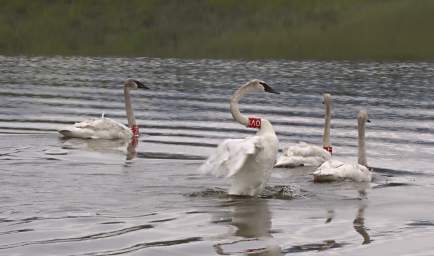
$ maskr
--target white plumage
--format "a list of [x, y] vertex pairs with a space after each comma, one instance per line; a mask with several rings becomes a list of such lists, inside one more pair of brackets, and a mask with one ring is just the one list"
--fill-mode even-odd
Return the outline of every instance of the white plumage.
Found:
[[[228, 139], [222, 142], [217, 148], [215, 154], [211, 155], [205, 163], [201, 166], [200, 171], [203, 173], [210, 173], [218, 177], [222, 177], [229, 178], [231, 182], [231, 186], [228, 193], [235, 195], [246, 195], [253, 196], [262, 192], [267, 182], [276, 159], [277, 154], [278, 140], [273, 131], [269, 131], [265, 132], [260, 130], [257, 135], [243, 139]], [[263, 119], [262, 126], [267, 121]]]
[[301, 166], [318, 166], [331, 158], [331, 153], [324, 148], [331, 148], [330, 139], [331, 117], [331, 95], [326, 92], [323, 96], [323, 101], [325, 108], [323, 141], [323, 147], [321, 147], [303, 142], [288, 147], [279, 158], [275, 166], [278, 167], [286, 167], [291, 168]]
[[[255, 136], [250, 137], [243, 139], [228, 139], [222, 142], [217, 148], [216, 152], [208, 158], [208, 159], [200, 168], [201, 173], [209, 173], [219, 177], [224, 177], [230, 179], [231, 184], [228, 193], [234, 195], [244, 195], [253, 196], [262, 192], [268, 180], [276, 160], [278, 147], [278, 140], [271, 124], [268, 120], [261, 118], [261, 124], [259, 129]], [[275, 92], [265, 83], [259, 80], [252, 80], [237, 90], [231, 100], [231, 112], [235, 120], [246, 126], [249, 126], [249, 119], [239, 112], [238, 103], [239, 99], [245, 94], [252, 91], [256, 91]]]
[[125, 108], [128, 120], [128, 127], [120, 123], [109, 118], [105, 118], [103, 113], [102, 118], [93, 118], [64, 127], [57, 131], [62, 135], [67, 138], [99, 139], [122, 139], [126, 140], [138, 135], [138, 129], [133, 112], [130, 95], [129, 91], [140, 88], [145, 89], [150, 89], [140, 82], [132, 79], [127, 79], [124, 83], [124, 90]]
[[284, 153], [278, 160], [275, 166], [278, 167], [287, 167], [292, 168], [290, 167], [305, 166], [318, 166], [331, 158], [331, 154], [325, 150], [321, 147], [314, 145], [308, 144], [304, 142], [299, 143], [288, 147]]
[[365, 143], [365, 126], [366, 122], [371, 122], [368, 120], [368, 116], [367, 111], [363, 110], [358, 113], [357, 119], [358, 121], [358, 163], [350, 164], [345, 163], [335, 160], [329, 160], [325, 162], [313, 173], [314, 181], [318, 182], [322, 182], [342, 180], [350, 180], [358, 182], [370, 182], [372, 179], [372, 174], [367, 165]]
[[367, 167], [356, 163], [352, 164], [344, 163], [340, 161], [334, 160], [330, 160], [323, 163], [314, 173], [314, 180], [318, 182], [324, 182], [333, 181], [346, 180], [344, 179], [351, 180], [357, 182], [370, 182], [372, 179], [372, 174]]
[[95, 139], [130, 139], [133, 135], [132, 131], [126, 126], [109, 118], [101, 117], [103, 118], [94, 118], [82, 121], [74, 124], [74, 125], [63, 128], [58, 131], [60, 133], [65, 137], [72, 138]]

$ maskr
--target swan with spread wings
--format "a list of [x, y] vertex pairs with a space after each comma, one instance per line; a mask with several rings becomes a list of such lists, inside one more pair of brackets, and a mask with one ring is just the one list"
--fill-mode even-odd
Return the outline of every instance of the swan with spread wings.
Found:
[[242, 139], [228, 139], [219, 144], [215, 153], [211, 155], [205, 163], [200, 168], [201, 173], [209, 173], [219, 177], [224, 177], [230, 179], [231, 185], [227, 194], [238, 195], [255, 196], [262, 192], [269, 178], [272, 169], [276, 161], [278, 146], [278, 139], [271, 124], [268, 120], [263, 118], [247, 117], [241, 114], [239, 108], [239, 102], [240, 98], [248, 93], [257, 91], [261, 92], [276, 93], [270, 86], [263, 81], [255, 79], [243, 85], [235, 92], [230, 101], [230, 112], [235, 120], [244, 126], [258, 129], [256, 135]]

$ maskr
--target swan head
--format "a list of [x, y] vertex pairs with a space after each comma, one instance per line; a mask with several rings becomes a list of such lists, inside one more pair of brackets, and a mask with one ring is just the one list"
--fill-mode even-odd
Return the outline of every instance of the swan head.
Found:
[[249, 81], [247, 85], [248, 86], [250, 86], [258, 90], [259, 90], [270, 93], [280, 94], [280, 93], [276, 91], [269, 85], [263, 81], [262, 80], [254, 79], [250, 81]]
[[366, 110], [360, 110], [357, 116], [357, 118], [359, 123], [370, 122], [370, 120], [368, 118], [368, 114]]
[[126, 88], [133, 89], [150, 89], [150, 88], [146, 86], [142, 83], [136, 80], [132, 79], [128, 79], [124, 81], [124, 85]]
[[323, 96], [323, 104], [327, 104], [326, 105], [331, 103], [331, 94], [329, 93], [324, 93]]

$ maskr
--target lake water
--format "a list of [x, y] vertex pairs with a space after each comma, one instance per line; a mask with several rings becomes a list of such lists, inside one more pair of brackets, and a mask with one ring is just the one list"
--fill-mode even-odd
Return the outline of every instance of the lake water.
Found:
[[[434, 255], [434, 217], [434, 64], [419, 62], [406, 63], [290, 61], [183, 60], [177, 59], [53, 57], [0, 57], [0, 255], [286, 255]], [[279, 91], [280, 95], [257, 93], [243, 99], [240, 105], [244, 113], [265, 117], [271, 121], [279, 138], [281, 149], [299, 141], [321, 145], [323, 118], [322, 92], [331, 92], [333, 97], [332, 141], [335, 159], [356, 162], [356, 115], [359, 109], [367, 108], [371, 122], [367, 127], [368, 163], [375, 168], [375, 180], [370, 184], [356, 184], [349, 182], [318, 184], [312, 182], [312, 168], [274, 169], [269, 185], [289, 189], [293, 196], [282, 197], [236, 198], [226, 196], [227, 181], [198, 174], [197, 168], [223, 139], [249, 136], [255, 132], [234, 122], [228, 110], [228, 99], [236, 88], [252, 78], [262, 79]], [[135, 78], [149, 86], [151, 90], [132, 92], [133, 102], [141, 134], [138, 145], [135, 149], [120, 141], [64, 140], [55, 132], [59, 127], [90, 117], [98, 117], [104, 112], [106, 116], [125, 123], [122, 83], [125, 78]]]

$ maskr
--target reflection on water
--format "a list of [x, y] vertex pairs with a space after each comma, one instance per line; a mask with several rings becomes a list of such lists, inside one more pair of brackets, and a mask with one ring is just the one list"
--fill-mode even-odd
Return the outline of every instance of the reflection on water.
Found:
[[130, 160], [134, 159], [137, 155], [137, 153], [136, 149], [138, 145], [139, 141], [138, 138], [135, 137], [131, 139], [132, 140], [128, 143], [127, 150], [127, 155], [126, 160]]
[[[434, 186], [434, 102], [434, 67], [432, 63], [420, 62], [403, 63], [296, 61], [274, 60], [245, 61], [239, 60], [192, 60], [135, 58], [33, 57], [0, 57], [0, 238], [0, 255], [240, 255], [274, 255], [287, 254], [318, 255], [318, 251], [332, 255], [434, 254], [433, 236]], [[273, 170], [268, 189], [261, 198], [234, 198], [226, 196], [227, 184], [224, 180], [198, 175], [197, 168], [223, 139], [245, 137], [255, 132], [234, 123], [228, 109], [228, 101], [235, 87], [253, 78], [263, 79], [282, 93], [277, 97], [253, 93], [239, 104], [245, 114], [265, 117], [271, 121], [280, 141], [280, 148], [301, 141], [321, 145], [323, 118], [322, 92], [330, 92], [333, 96], [332, 145], [336, 151], [333, 157], [346, 162], [354, 162], [357, 150], [355, 114], [365, 107], [375, 121], [367, 132], [367, 155], [376, 175], [371, 188], [349, 183], [313, 184], [309, 168]], [[121, 83], [128, 77], [141, 80], [153, 89], [144, 91], [136, 91], [133, 104], [141, 135], [138, 141], [62, 140], [55, 131], [65, 125], [91, 117], [99, 117], [102, 112], [117, 121], [126, 121]]]
[[[367, 207], [367, 191], [366, 191], [369, 186], [369, 184], [359, 183], [361, 184], [355, 184], [354, 189], [355, 188], [359, 189], [357, 191], [359, 195], [360, 201], [357, 205], [357, 211], [353, 222], [353, 226], [354, 230], [362, 236], [363, 240], [362, 244], [368, 244], [372, 241], [371, 240], [364, 223], [365, 223], [365, 210]], [[332, 222], [335, 217], [336, 213], [337, 212], [333, 209], [328, 209], [330, 210], [327, 210], [325, 223], [327, 224]]]
[[266, 200], [257, 198], [245, 198], [236, 200], [226, 202], [220, 207], [227, 210], [213, 217], [220, 220], [223, 219], [229, 220], [225, 224], [232, 225], [235, 229], [234, 231], [230, 232], [224, 240], [216, 243], [214, 246], [217, 254], [222, 255], [231, 255], [235, 254], [252, 255], [274, 255], [281, 255], [279, 246], [272, 240], [271, 229], [271, 213]]
[[365, 220], [364, 216], [364, 212], [366, 207], [365, 205], [359, 207], [356, 217], [353, 222], [354, 229], [363, 237], [363, 241], [362, 244], [369, 244], [371, 241], [370, 237], [364, 224], [364, 220]]
[[[355, 217], [353, 222], [353, 226], [354, 230], [362, 236], [363, 240], [362, 244], [367, 244], [371, 242], [371, 240], [366, 228], [364, 224], [365, 220], [365, 210], [366, 206], [364, 202], [362, 202], [361, 204], [360, 202], [358, 209], [357, 208], [357, 213]], [[334, 210], [331, 210], [327, 211], [327, 217], [325, 223], [331, 223], [334, 218], [335, 212]]]
[[136, 149], [139, 143], [138, 138], [132, 138], [130, 141], [126, 140], [114, 140], [92, 139], [87, 139], [70, 138], [66, 139], [62, 139], [63, 143], [63, 149], [86, 150], [104, 153], [112, 153], [121, 152], [126, 155], [126, 160], [130, 160], [134, 159], [137, 155]]

